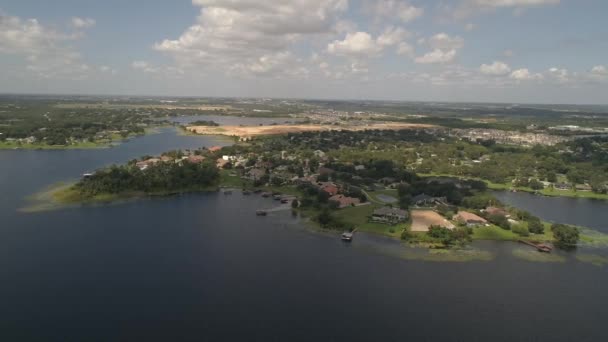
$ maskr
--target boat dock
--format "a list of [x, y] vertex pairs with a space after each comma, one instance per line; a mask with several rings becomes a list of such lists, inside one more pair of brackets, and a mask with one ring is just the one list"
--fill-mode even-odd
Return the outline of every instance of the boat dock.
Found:
[[553, 250], [553, 247], [547, 244], [541, 243], [535, 243], [528, 241], [522, 240], [518, 240], [518, 242], [528, 245], [535, 248], [540, 252], [549, 253]]
[[356, 229], [352, 230], [354, 231], [348, 232], [344, 232], [341, 236], [341, 240], [347, 242], [352, 242], [353, 237], [355, 232], [356, 232]]

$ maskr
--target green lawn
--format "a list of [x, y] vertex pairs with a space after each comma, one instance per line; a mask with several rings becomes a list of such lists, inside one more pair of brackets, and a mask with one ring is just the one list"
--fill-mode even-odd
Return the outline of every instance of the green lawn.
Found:
[[385, 224], [369, 222], [369, 218], [375, 209], [380, 207], [377, 205], [372, 204], [370, 205], [366, 205], [354, 207], [349, 207], [338, 210], [335, 212], [335, 216], [345, 222], [353, 224], [358, 230], [373, 233], [385, 235], [393, 237], [399, 237], [404, 227], [404, 224], [394, 225], [396, 226]]

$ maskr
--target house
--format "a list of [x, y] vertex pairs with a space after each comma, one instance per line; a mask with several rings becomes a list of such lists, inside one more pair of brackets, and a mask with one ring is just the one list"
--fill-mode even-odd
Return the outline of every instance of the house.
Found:
[[205, 157], [198, 155], [192, 155], [187, 158], [188, 162], [196, 164], [201, 163], [205, 160]]
[[498, 215], [506, 217], [510, 217], [510, 215], [505, 209], [496, 207], [487, 207], [485, 210], [485, 212], [489, 215]]
[[556, 183], [555, 185], [554, 183], [554, 188], [558, 190], [565, 190], [563, 191], [571, 190], [572, 188], [572, 186], [570, 184], [566, 183]]
[[331, 196], [333, 196], [337, 195], [338, 191], [338, 186], [331, 182], [323, 182], [318, 184], [320, 189], [321, 190], [327, 193]]
[[464, 211], [460, 211], [454, 218], [455, 221], [465, 224], [469, 227], [473, 227], [487, 224], [487, 220], [475, 214], [468, 212]]
[[170, 162], [174, 160], [172, 157], [166, 155], [162, 155], [164, 156], [160, 156], [162, 157], [160, 158], [162, 162]]
[[365, 166], [363, 165], [357, 165], [354, 167], [355, 171], [361, 171], [365, 170]]
[[223, 148], [219, 146], [213, 146], [207, 149], [211, 152], [217, 152], [221, 150]]
[[406, 221], [409, 217], [409, 213], [405, 210], [394, 208], [387, 207], [383, 207], [373, 211], [372, 217], [372, 221], [377, 222], [396, 224], [397, 223]]
[[359, 204], [360, 204], [360, 200], [357, 198], [348, 197], [343, 195], [335, 195], [331, 197], [330, 196], [329, 201], [333, 201], [339, 203], [339, 208], [343, 208], [351, 206], [355, 206]]
[[423, 193], [416, 196], [412, 198], [412, 203], [419, 207], [426, 206], [432, 206], [439, 203], [444, 203], [448, 200], [444, 197], [434, 197], [427, 195]]
[[593, 189], [590, 185], [586, 184], [577, 184], [575, 187], [576, 190], [579, 191], [592, 191]]
[[139, 169], [143, 171], [144, 170], [155, 164], [159, 163], [161, 160], [158, 158], [151, 158], [146, 160], [137, 162], [136, 165]]

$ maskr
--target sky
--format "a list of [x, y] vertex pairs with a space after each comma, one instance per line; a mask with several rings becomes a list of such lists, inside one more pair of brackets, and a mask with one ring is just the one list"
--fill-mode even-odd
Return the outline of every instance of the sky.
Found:
[[212, 0], [129, 0], [56, 0], [52, 1], [0, 0], [0, 93], [15, 93], [298, 98], [478, 102], [608, 104], [608, 1], [602, 0]]

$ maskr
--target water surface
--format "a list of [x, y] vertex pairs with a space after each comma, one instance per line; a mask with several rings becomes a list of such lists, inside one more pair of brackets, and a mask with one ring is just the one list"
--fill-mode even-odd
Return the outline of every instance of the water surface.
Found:
[[513, 243], [481, 242], [474, 247], [493, 252], [494, 260], [462, 263], [436, 263], [399, 258], [404, 247], [397, 241], [380, 236], [357, 234], [352, 244], [342, 243], [335, 234], [311, 233], [289, 210], [272, 212], [266, 217], [255, 217], [255, 209], [273, 206], [276, 202], [253, 195], [209, 193], [25, 214], [15, 210], [23, 204], [22, 197], [54, 182], [78, 177], [82, 173], [110, 163], [119, 163], [144, 154], [156, 154], [165, 150], [218, 144], [212, 137], [177, 137], [172, 130], [140, 138], [112, 149], [85, 151], [0, 151], [0, 340], [13, 341], [402, 341], [602, 341], [608, 339], [604, 321], [608, 316], [607, 269], [571, 260], [561, 263], [537, 264], [512, 257]]

